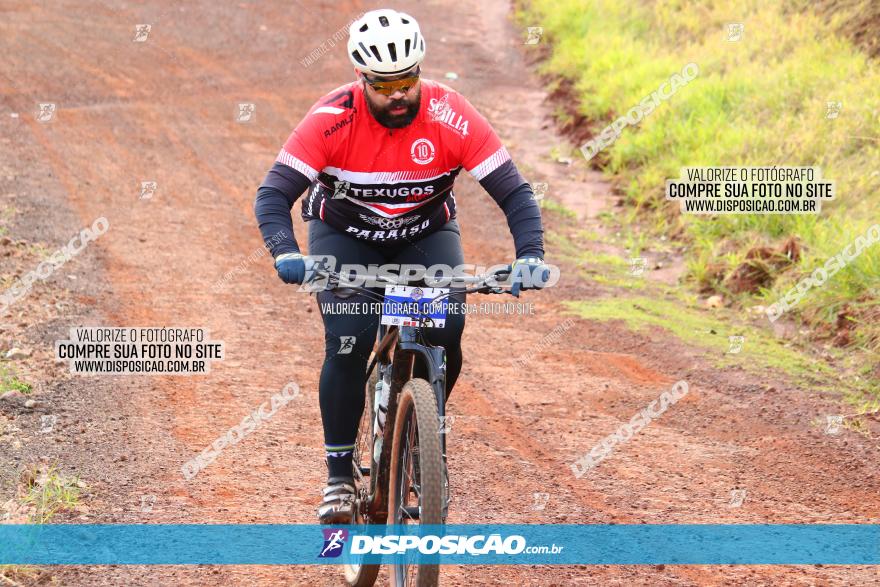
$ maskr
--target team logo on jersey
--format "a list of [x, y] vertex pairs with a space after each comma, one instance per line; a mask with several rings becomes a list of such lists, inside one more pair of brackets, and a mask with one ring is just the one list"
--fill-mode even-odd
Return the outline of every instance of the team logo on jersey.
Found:
[[354, 235], [354, 238], [365, 240], [393, 240], [411, 237], [425, 230], [431, 223], [431, 219], [427, 219], [419, 224], [414, 224], [406, 228], [385, 230], [368, 230], [349, 225], [344, 232]]
[[352, 195], [357, 198], [387, 197], [391, 198], [406, 197], [406, 202], [423, 200], [434, 193], [434, 185], [410, 187], [406, 186], [398, 188], [352, 188], [348, 185], [346, 189], [351, 191]]
[[433, 144], [427, 139], [423, 138], [419, 138], [412, 143], [411, 150], [411, 155], [412, 159], [416, 164], [425, 165], [434, 160], [435, 154], [435, 149]]
[[419, 220], [419, 216], [415, 216], [400, 218], [392, 218], [392, 219], [366, 215], [367, 214], [359, 214], [359, 217], [368, 224], [372, 224], [384, 229], [398, 229], [404, 226]]
[[440, 99], [432, 98], [430, 101], [428, 112], [432, 120], [437, 120], [446, 115], [451, 108], [448, 102], [450, 94], [446, 93]]
[[449, 103], [449, 94], [447, 93], [438, 99], [431, 98], [428, 110], [429, 115], [433, 121], [442, 123], [458, 133], [463, 137], [468, 136], [468, 129], [469, 121], [465, 119], [454, 111]]
[[[325, 129], [323, 133], [325, 137], [329, 137], [339, 130], [352, 123], [356, 110], [356, 109], [345, 119], [341, 119], [333, 125]], [[315, 113], [324, 112], [332, 113], [334, 111], [339, 111], [336, 113], [341, 113], [345, 111], [338, 108], [323, 107], [316, 110]]]

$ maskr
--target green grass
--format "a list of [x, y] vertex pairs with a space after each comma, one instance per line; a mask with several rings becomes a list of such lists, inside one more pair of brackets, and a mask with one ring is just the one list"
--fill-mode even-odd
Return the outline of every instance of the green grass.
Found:
[[555, 213], [565, 218], [576, 219], [577, 215], [574, 211], [568, 208], [561, 203], [546, 197], [539, 201], [539, 205], [543, 212], [550, 211]]
[[0, 206], [0, 237], [6, 236], [9, 230], [8, 225], [17, 213], [17, 210], [11, 206]]
[[[719, 367], [739, 365], [749, 371], [759, 373], [768, 370], [780, 371], [804, 382], [817, 383], [816, 374], [822, 381], [836, 372], [830, 367], [787, 346], [764, 331], [738, 320], [734, 313], [724, 309], [704, 310], [683, 304], [679, 299], [664, 299], [658, 295], [647, 296], [619, 297], [582, 301], [569, 301], [564, 304], [571, 312], [582, 318], [600, 321], [622, 320], [631, 330], [642, 331], [652, 328], [662, 328], [683, 342], [710, 350], [706, 358]], [[745, 338], [742, 349], [739, 353], [728, 353], [730, 342], [728, 336], [741, 335]]]
[[[523, 25], [544, 27], [544, 38], [553, 46], [543, 72], [573, 80], [581, 111], [598, 131], [634, 106], [690, 61], [700, 65], [700, 75], [653, 111], [636, 127], [627, 127], [617, 142], [602, 153], [605, 173], [616, 182], [632, 208], [646, 214], [655, 234], [679, 233], [690, 244], [689, 279], [696, 283], [707, 278], [707, 263], [720, 260], [729, 273], [754, 245], [774, 245], [790, 235], [797, 235], [805, 246], [802, 261], [758, 297], [774, 302], [803, 277], [854, 240], [880, 217], [880, 87], [880, 68], [810, 11], [787, 11], [787, 3], [746, 0], [707, 3], [694, 0], [661, 0], [625, 3], [608, 0], [528, 0], [518, 14]], [[837, 200], [824, 204], [821, 216], [726, 215], [710, 218], [672, 214], [663, 198], [664, 179], [678, 177], [681, 166], [760, 165], [821, 166], [824, 178], [836, 180]], [[832, 324], [845, 303], [861, 311], [860, 303], [877, 295], [873, 291], [880, 268], [880, 245], [874, 245], [820, 289], [811, 291], [796, 310], [808, 324]], [[863, 319], [856, 342], [874, 350], [880, 349], [880, 320]], [[746, 24], [742, 42], [727, 42], [724, 27], [731, 21]], [[826, 101], [843, 102], [839, 118], [825, 119]]]
[[626, 246], [631, 240], [627, 238], [618, 239], [625, 242], [615, 242], [597, 233], [585, 230], [578, 230], [575, 239], [555, 231], [546, 233], [545, 238], [548, 250], [552, 250], [554, 259], [566, 260], [577, 266], [582, 276], [590, 280], [612, 288], [622, 288], [630, 290], [639, 290], [647, 288], [647, 277], [632, 275], [630, 257], [639, 256], [638, 250], [631, 249], [631, 255], [625, 256], [587, 250], [579, 243], [580, 239], [620, 246]]
[[[63, 476], [54, 465], [43, 471], [38, 466], [33, 466], [23, 475], [26, 480], [23, 494], [20, 498], [22, 503], [33, 508], [33, 513], [28, 523], [41, 524], [49, 522], [55, 514], [61, 511], [72, 510], [78, 505], [82, 485], [79, 478]], [[5, 583], [10, 585], [31, 584], [45, 581], [40, 579], [40, 572], [38, 568], [24, 565], [0, 565], [0, 579], [6, 579]]]
[[18, 391], [25, 394], [30, 393], [32, 389], [31, 385], [19, 379], [14, 366], [4, 361], [0, 361], [0, 395], [8, 391]]
[[[547, 233], [547, 243], [556, 256], [579, 267], [585, 278], [610, 286], [611, 290], [600, 298], [562, 302], [570, 311], [581, 318], [600, 321], [620, 320], [632, 331], [661, 328], [688, 345], [708, 351], [707, 360], [717, 368], [737, 366], [749, 372], [763, 374], [771, 371], [817, 393], [842, 393], [845, 400], [861, 413], [880, 407], [880, 400], [870, 378], [871, 365], [863, 364], [858, 356], [841, 349], [828, 348], [823, 351], [833, 362], [834, 367], [797, 343], [775, 338], [769, 330], [755, 323], [746, 311], [726, 307], [709, 309], [702, 306], [697, 295], [684, 288], [667, 286], [646, 278], [631, 276], [629, 260], [623, 256], [586, 250], [578, 242], [590, 241], [618, 246], [638, 240], [624, 231], [616, 237], [608, 237], [586, 230], [579, 230], [571, 238], [556, 231]], [[743, 335], [745, 340], [740, 353], [730, 353], [730, 336]]]
[[41, 243], [29, 243], [26, 248], [28, 254], [32, 255], [42, 260], [47, 259], [54, 251], [48, 248], [45, 244]]
[[32, 506], [35, 510], [33, 523], [46, 523], [59, 511], [74, 509], [78, 503], [80, 489], [78, 485], [79, 481], [76, 477], [66, 477], [61, 475], [55, 467], [50, 467], [47, 471], [43, 472], [33, 469], [32, 474], [33, 482], [29, 484], [22, 500], [25, 504]]

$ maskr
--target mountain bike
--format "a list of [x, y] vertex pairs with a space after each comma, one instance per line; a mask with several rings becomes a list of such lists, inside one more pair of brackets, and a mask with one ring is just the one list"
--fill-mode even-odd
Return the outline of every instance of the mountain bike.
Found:
[[[343, 275], [322, 268], [315, 273], [327, 279], [326, 288], [341, 294], [361, 293], [370, 299], [383, 303], [383, 314], [374, 351], [368, 364], [365, 405], [354, 449], [353, 472], [356, 487], [355, 524], [444, 524], [450, 499], [446, 455], [445, 401], [446, 397], [446, 356], [443, 347], [431, 345], [425, 338], [425, 328], [442, 327], [450, 296], [469, 293], [492, 294], [511, 293], [497, 282], [511, 274], [510, 266], [484, 275], [456, 277], [454, 282], [470, 287], [446, 289], [414, 287], [400, 284], [391, 279], [362, 275]], [[391, 573], [393, 586], [427, 586], [438, 585], [439, 565], [419, 564], [411, 560], [394, 566]], [[351, 586], [368, 587], [375, 583], [381, 565], [349, 560], [344, 565], [346, 580]], [[378, 280], [386, 286], [384, 295], [365, 287], [344, 285], [346, 281], [362, 282], [368, 279]], [[412, 378], [415, 360], [423, 361], [428, 375], [427, 379]], [[389, 300], [406, 300], [408, 295], [416, 304], [398, 302], [404, 311], [396, 310], [388, 318]]]

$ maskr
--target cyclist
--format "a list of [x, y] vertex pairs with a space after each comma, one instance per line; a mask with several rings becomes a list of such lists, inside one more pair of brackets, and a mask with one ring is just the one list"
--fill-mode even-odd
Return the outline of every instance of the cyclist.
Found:
[[[329, 255], [339, 264], [382, 265], [387, 263], [456, 266], [464, 263], [453, 188], [454, 180], [463, 167], [471, 173], [503, 210], [516, 247], [512, 290], [541, 288], [550, 274], [543, 262], [543, 230], [540, 212], [529, 184], [523, 179], [492, 128], [464, 97], [443, 84], [419, 77], [426, 45], [416, 20], [405, 13], [385, 9], [368, 12], [350, 25], [347, 49], [357, 80], [341, 86], [317, 101], [290, 135], [256, 194], [255, 212], [264, 241], [272, 253], [278, 274], [285, 283], [302, 284], [313, 277], [314, 256]], [[328, 479], [318, 514], [322, 524], [350, 523], [353, 513], [352, 453], [363, 409], [367, 362], [375, 340], [381, 315], [369, 312], [331, 313], [321, 309], [325, 333], [325, 355], [319, 383], [319, 397], [324, 433]], [[450, 313], [444, 328], [430, 329], [429, 342], [447, 349], [447, 398], [460, 372], [462, 359], [460, 341], [464, 326], [464, 313]], [[302, 203], [302, 216], [308, 225], [309, 256], [302, 255], [293, 234], [291, 209], [295, 201], [308, 187], [309, 191]], [[319, 308], [341, 300], [332, 291], [318, 292]], [[363, 308], [370, 299], [355, 295], [340, 302]], [[414, 376], [426, 376], [422, 366], [416, 366]]]

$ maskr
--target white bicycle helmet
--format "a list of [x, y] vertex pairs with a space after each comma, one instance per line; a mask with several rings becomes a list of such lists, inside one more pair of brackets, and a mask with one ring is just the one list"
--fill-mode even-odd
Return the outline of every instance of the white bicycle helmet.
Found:
[[425, 42], [415, 19], [407, 14], [390, 9], [381, 9], [368, 12], [352, 23], [349, 29], [349, 38], [347, 47], [350, 59], [356, 69], [371, 75], [382, 76], [393, 76], [401, 74], [419, 65], [425, 57]]

